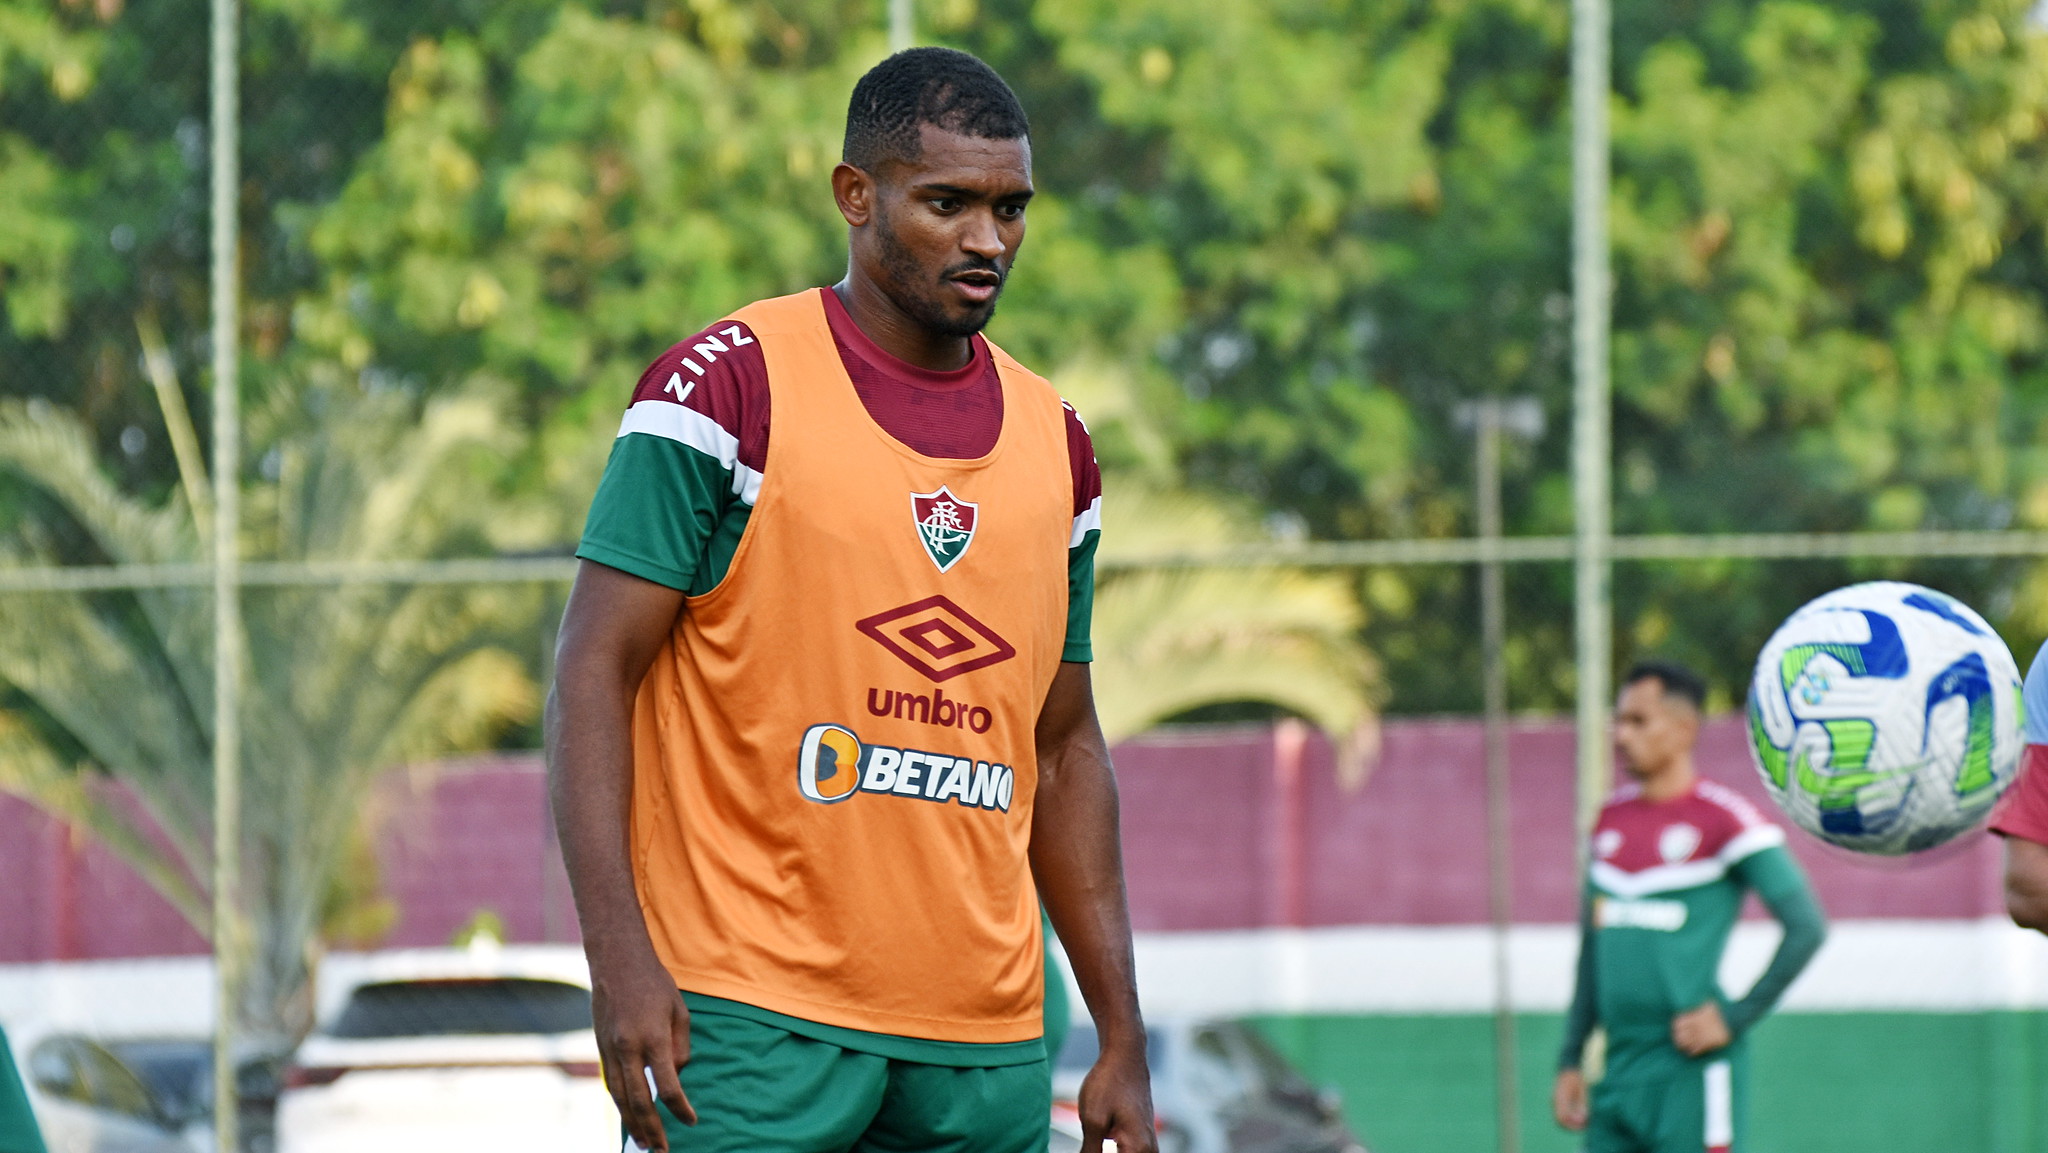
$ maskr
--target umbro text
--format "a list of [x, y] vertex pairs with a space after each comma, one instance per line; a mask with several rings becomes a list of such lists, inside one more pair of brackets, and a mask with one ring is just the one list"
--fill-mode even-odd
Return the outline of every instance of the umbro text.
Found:
[[992, 725], [992, 715], [988, 709], [947, 697], [942, 688], [929, 695], [872, 688], [867, 689], [866, 708], [871, 715], [906, 720], [938, 727], [963, 729], [978, 734], [987, 733]]

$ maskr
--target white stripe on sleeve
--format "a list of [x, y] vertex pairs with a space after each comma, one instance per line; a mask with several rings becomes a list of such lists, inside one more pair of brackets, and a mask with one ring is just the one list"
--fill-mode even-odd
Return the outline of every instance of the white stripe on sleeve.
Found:
[[738, 462], [738, 438], [709, 416], [690, 408], [664, 400], [646, 400], [632, 404], [624, 415], [618, 437], [638, 433], [656, 436], [685, 445], [717, 460], [732, 476], [732, 491], [744, 503], [752, 507], [757, 501], [762, 481], [762, 473]]
[[1760, 824], [1744, 830], [1729, 841], [1716, 856], [1718, 860], [1731, 865], [1757, 852], [1785, 844], [1785, 836], [1781, 828], [1768, 824]]
[[1087, 509], [1073, 519], [1069, 548], [1079, 547], [1084, 541], [1086, 534], [1090, 531], [1099, 531], [1101, 527], [1101, 498], [1098, 494], [1091, 502]]

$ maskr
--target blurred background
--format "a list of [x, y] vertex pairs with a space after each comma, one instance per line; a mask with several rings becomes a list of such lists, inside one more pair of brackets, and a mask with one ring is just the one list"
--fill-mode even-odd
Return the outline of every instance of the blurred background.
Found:
[[[1032, 117], [1037, 185], [1030, 238], [989, 336], [1051, 378], [1089, 421], [1106, 478], [1095, 679], [1118, 756], [1143, 987], [1155, 1020], [1244, 1024], [1376, 1153], [1572, 1148], [1548, 1117], [1548, 1088], [1570, 975], [1583, 757], [1570, 717], [1582, 683], [1574, 633], [1571, 11], [1540, 0], [922, 0], [897, 6], [895, 35], [975, 51], [1011, 81]], [[750, 300], [839, 279], [845, 241], [828, 193], [849, 88], [892, 44], [881, 0], [247, 0], [240, 22], [237, 369], [242, 637], [238, 1031], [253, 1067], [276, 1067], [382, 953], [486, 940], [572, 957], [577, 933], [541, 793], [538, 709], [580, 522], [639, 371], [672, 342]], [[1699, 666], [1712, 684], [1705, 774], [1761, 798], [1738, 717], [1751, 660], [1779, 619], [1817, 593], [1861, 578], [1921, 581], [1982, 610], [2026, 665], [2048, 627], [2048, 12], [2020, 0], [1692, 0], [1619, 6], [1611, 26], [1612, 528], [1667, 545], [1615, 551], [1607, 670], [1652, 654]], [[213, 1029], [213, 467], [208, 6], [201, 0], [0, 0], [0, 955], [0, 1022], [12, 1035], [191, 1042]], [[1930, 860], [1883, 866], [1796, 844], [1838, 931], [1753, 1046], [1757, 1150], [2048, 1150], [2048, 947], [2003, 921], [1996, 845], [1979, 836]], [[1488, 812], [1482, 535], [1535, 539], [1499, 569], [1506, 786]], [[206, 1110], [157, 1085], [151, 1117], [186, 1136]], [[1774, 929], [1740, 931], [1730, 979], [1760, 969]], [[1898, 547], [1828, 545], [1871, 532], [1915, 534]]]

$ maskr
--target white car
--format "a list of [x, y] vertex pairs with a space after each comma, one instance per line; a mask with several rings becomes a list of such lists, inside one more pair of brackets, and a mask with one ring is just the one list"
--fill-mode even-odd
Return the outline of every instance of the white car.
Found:
[[[1367, 1153], [1343, 1120], [1342, 1104], [1332, 1090], [1319, 1090], [1246, 1024], [1232, 1020], [1154, 1021], [1147, 1025], [1147, 1048], [1161, 1153]], [[1078, 1022], [1072, 1029], [1053, 1069], [1052, 1150], [1079, 1150], [1081, 1130], [1075, 1103], [1081, 1082], [1099, 1053], [1094, 1027]]]
[[8, 1029], [7, 1037], [48, 1153], [198, 1153], [182, 1134], [184, 1119], [172, 1116], [139, 1077], [104, 1046], [80, 1034], [25, 1027]]
[[621, 1142], [617, 1112], [601, 1080], [598, 1051], [591, 1023], [589, 980], [580, 959], [487, 950], [396, 953], [373, 959], [349, 982], [337, 1008], [301, 1046], [285, 1073], [275, 1129], [278, 1153], [439, 1153], [458, 1148], [514, 1153], [617, 1148]]

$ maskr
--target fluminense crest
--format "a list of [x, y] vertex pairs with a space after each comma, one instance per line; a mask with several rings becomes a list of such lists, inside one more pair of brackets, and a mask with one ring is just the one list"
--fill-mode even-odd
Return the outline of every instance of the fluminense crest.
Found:
[[978, 504], [956, 498], [945, 485], [928, 494], [912, 494], [913, 515], [920, 541], [940, 572], [946, 572], [964, 556], [976, 532]]

